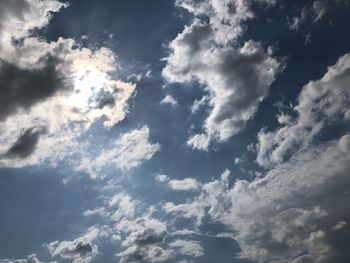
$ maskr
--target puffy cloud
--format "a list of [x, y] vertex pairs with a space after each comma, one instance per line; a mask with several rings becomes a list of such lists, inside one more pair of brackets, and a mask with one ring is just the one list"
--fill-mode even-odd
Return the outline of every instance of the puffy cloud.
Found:
[[1, 262], [6, 263], [44, 263], [38, 260], [36, 255], [34, 254], [27, 256], [27, 259], [5, 259]]
[[169, 180], [169, 177], [167, 175], [161, 174], [159, 176], [158, 174], [155, 178], [156, 181], [162, 183], [163, 183]]
[[199, 188], [200, 187], [200, 183], [195, 179], [191, 178], [186, 178], [182, 180], [170, 180], [168, 183], [168, 184], [172, 190], [182, 191], [195, 190]]
[[59, 11], [63, 7], [67, 7], [67, 4], [54, 0], [36, 1], [38, 0], [16, 0], [12, 1], [0, 0], [0, 42], [1, 40], [0, 46], [9, 45], [12, 39], [19, 39], [28, 36], [32, 30], [37, 28], [41, 28], [47, 25], [51, 16], [51, 13]]
[[127, 248], [116, 255], [120, 257], [120, 263], [127, 262], [162, 262], [172, 257], [173, 251], [163, 247], [163, 242], [166, 232], [166, 226], [164, 223], [152, 218], [140, 218], [133, 221], [123, 220], [118, 224], [117, 228], [128, 234], [127, 238], [122, 242], [122, 247]]
[[65, 260], [69, 260], [74, 263], [88, 263], [93, 261], [99, 253], [97, 245], [93, 245], [92, 241], [99, 236], [99, 229], [92, 226], [84, 236], [79, 238], [72, 241], [54, 241], [47, 245], [47, 247], [52, 257], [59, 257]]
[[59, 63], [58, 59], [49, 56], [42, 58], [43, 68], [21, 68], [15, 64], [9, 62], [2, 59], [0, 59], [0, 94], [1, 98], [0, 115], [0, 121], [5, 119], [10, 115], [16, 113], [18, 109], [28, 110], [31, 106], [52, 96], [57, 92], [61, 90], [68, 90], [70, 83], [64, 74], [62, 74], [58, 68]]
[[170, 202], [165, 202], [162, 207], [162, 208], [166, 214], [167, 213], [173, 214], [178, 217], [182, 217], [190, 219], [195, 219], [196, 221], [196, 225], [201, 225], [202, 222], [206, 214], [205, 211], [205, 206], [201, 198], [193, 200], [189, 203], [174, 204], [176, 203]]
[[[163, 76], [170, 82], [176, 82], [183, 83], [195, 81], [199, 82], [208, 94], [208, 99], [207, 103], [211, 109], [204, 125], [205, 134], [191, 137], [187, 144], [196, 149], [207, 150], [210, 140], [225, 141], [243, 129], [247, 121], [252, 118], [260, 103], [268, 93], [269, 87], [274, 80], [277, 73], [280, 69], [280, 64], [272, 55], [271, 49], [266, 50], [261, 44], [250, 40], [240, 46], [237, 42], [234, 46], [235, 40], [244, 32], [243, 23], [254, 16], [251, 10], [251, 1], [222, 1], [209, 0], [200, 2], [192, 1], [177, 1], [178, 5], [186, 8], [199, 17], [169, 44], [171, 55], [165, 59], [167, 63], [163, 71]], [[205, 16], [208, 21], [198, 18]]]
[[83, 156], [78, 165], [77, 170], [81, 170], [89, 172], [92, 177], [97, 177], [98, 175], [104, 168], [114, 166], [123, 171], [128, 171], [140, 165], [143, 161], [151, 159], [155, 153], [160, 150], [160, 145], [157, 143], [152, 144], [149, 140], [149, 128], [145, 126], [141, 128], [133, 130], [120, 136], [115, 142], [110, 143], [109, 147], [101, 151], [98, 156]]
[[258, 178], [251, 182], [243, 180], [237, 180], [232, 188], [228, 187], [228, 173], [222, 175], [221, 179], [213, 181], [203, 185], [201, 193], [195, 199], [183, 204], [166, 203], [163, 208], [166, 212], [187, 218], [193, 218], [200, 226], [204, 217], [208, 216], [214, 221], [222, 224], [232, 231], [232, 235], [240, 245], [242, 251], [240, 256], [261, 262], [346, 262], [350, 256], [346, 249], [349, 231], [348, 225], [340, 222], [348, 222], [350, 215], [347, 211], [348, 197], [346, 186], [349, 182], [348, 171], [350, 167], [350, 135], [344, 135], [338, 140], [310, 148], [297, 154], [289, 161], [279, 165], [268, 172], [264, 178]]
[[348, 86], [350, 79], [350, 53], [339, 59], [336, 64], [328, 68], [328, 72], [320, 80], [314, 81], [310, 81], [302, 90], [298, 98], [298, 104], [293, 108], [297, 115], [295, 119], [286, 114], [279, 116], [279, 120], [282, 125], [279, 129], [272, 131], [261, 130], [258, 135], [258, 143], [257, 148], [258, 152], [257, 161], [260, 165], [267, 167], [281, 162], [298, 150], [306, 148], [321, 135], [322, 131], [335, 125], [344, 125], [348, 121], [347, 116], [350, 106], [350, 90]]
[[39, 141], [40, 136], [46, 133], [47, 131], [45, 127], [34, 127], [27, 129], [18, 139], [6, 152], [3, 156], [13, 158], [17, 157], [24, 158], [28, 156], [35, 151], [35, 148]]
[[206, 151], [208, 151], [209, 146], [210, 142], [210, 137], [206, 134], [196, 134], [192, 136], [188, 139], [188, 140], [186, 144], [194, 149]]
[[[271, 133], [265, 141], [261, 141], [261, 132], [259, 139], [260, 147], [264, 146], [266, 156], [288, 155], [288, 158], [275, 159], [270, 169], [262, 177], [258, 177], [251, 182], [244, 180], [236, 180], [233, 187], [229, 187], [229, 171], [224, 172], [220, 179], [204, 184], [199, 195], [193, 200], [181, 204], [165, 203], [163, 208], [166, 212], [187, 218], [193, 218], [199, 226], [206, 216], [232, 230], [232, 235], [242, 248], [241, 256], [260, 262], [313, 262], [324, 263], [349, 261], [350, 255], [346, 248], [349, 241], [349, 223], [350, 215], [347, 208], [350, 161], [350, 138], [347, 114], [350, 107], [349, 101], [349, 55], [344, 55], [335, 65], [330, 67], [322, 79], [316, 81], [312, 81], [303, 88], [299, 96], [298, 103], [294, 108], [297, 113], [296, 119], [282, 117], [280, 123], [284, 126]], [[329, 127], [342, 127], [338, 133], [322, 133]]]
[[193, 257], [200, 257], [204, 255], [204, 251], [202, 247], [198, 241], [188, 240], [183, 240], [177, 239], [169, 244], [169, 246], [177, 249], [180, 254]]
[[67, 5], [55, 0], [38, 1], [34, 0], [17, 0], [0, 4], [0, 18], [7, 23], [0, 22], [0, 93], [1, 97], [0, 116], [1, 127], [0, 152], [5, 153], [16, 141], [22, 134], [22, 130], [28, 130], [32, 127], [46, 127], [46, 134], [40, 134], [40, 141], [29, 155], [4, 155], [0, 163], [1, 167], [21, 167], [45, 162], [52, 165], [82, 150], [83, 146], [78, 141], [80, 136], [98, 119], [104, 118], [104, 125], [107, 129], [123, 119], [128, 111], [127, 102], [135, 90], [135, 85], [131, 83], [125, 83], [115, 78], [113, 73], [117, 68], [116, 55], [112, 50], [103, 47], [91, 49], [86, 47], [81, 47], [75, 40], [60, 38], [56, 41], [48, 42], [42, 37], [33, 36], [33, 30], [45, 27], [49, 22], [52, 13], [58, 11]]
[[178, 102], [177, 101], [174, 97], [168, 94], [169, 95], [167, 95], [162, 99], [160, 103], [163, 104], [175, 105], [177, 105]]
[[129, 195], [125, 193], [121, 193], [114, 195], [109, 201], [109, 207], [117, 207], [117, 209], [113, 214], [112, 212], [111, 218], [116, 221], [118, 221], [122, 219], [123, 218], [133, 218], [135, 214], [135, 203]]
[[194, 113], [196, 112], [207, 103], [207, 99], [209, 99], [205, 96], [204, 96], [199, 100], [196, 99], [193, 103], [191, 107], [191, 112]]

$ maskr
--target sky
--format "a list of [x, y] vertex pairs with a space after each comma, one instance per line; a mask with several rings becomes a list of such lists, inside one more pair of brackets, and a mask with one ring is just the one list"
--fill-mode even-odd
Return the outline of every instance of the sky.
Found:
[[350, 22], [350, 2], [345, 0], [102, 0], [0, 0], [0, 263], [136, 263], [141, 262], [198, 263], [350, 263], [349, 243], [350, 239], [350, 36], [348, 30]]

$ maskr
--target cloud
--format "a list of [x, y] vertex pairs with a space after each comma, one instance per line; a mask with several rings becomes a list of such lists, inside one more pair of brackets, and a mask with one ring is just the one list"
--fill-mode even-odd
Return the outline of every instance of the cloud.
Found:
[[186, 178], [182, 180], [170, 180], [168, 183], [169, 187], [173, 190], [180, 191], [184, 191], [195, 190], [199, 188], [200, 187], [200, 183], [195, 179], [191, 178]]
[[162, 183], [163, 183], [169, 180], [169, 177], [167, 175], [161, 174], [159, 176], [158, 174], [155, 178], [156, 181]]
[[34, 152], [35, 148], [39, 141], [40, 136], [46, 133], [47, 133], [47, 131], [45, 127], [33, 127], [24, 131], [24, 132], [17, 140], [6, 152], [3, 156], [10, 158], [24, 158], [28, 156]]
[[[250, 40], [241, 45], [234, 41], [244, 32], [243, 23], [253, 17], [249, 1], [229, 1], [223, 2], [207, 0], [198, 3], [194, 1], [177, 1], [178, 5], [184, 7], [197, 16], [193, 23], [185, 28], [169, 45], [171, 54], [165, 59], [167, 63], [162, 73], [166, 80], [171, 83], [182, 83], [199, 82], [208, 94], [208, 99], [207, 103], [210, 108], [210, 112], [203, 126], [205, 134], [191, 137], [187, 144], [196, 149], [206, 150], [211, 140], [225, 141], [242, 130], [245, 126], [246, 122], [252, 118], [260, 103], [267, 95], [270, 86], [281, 67], [280, 63], [273, 57], [271, 49], [265, 49], [260, 43]], [[202, 142], [205, 135], [206, 141]]]
[[[243, 180], [236, 180], [233, 186], [229, 188], [229, 172], [222, 173], [221, 178], [202, 185], [202, 189], [197, 197], [185, 203], [176, 204], [167, 202], [163, 206], [164, 211], [179, 216], [193, 219], [197, 225], [201, 225], [206, 216], [212, 221], [220, 223], [232, 231], [232, 235], [241, 247], [241, 257], [260, 262], [316, 262], [321, 263], [349, 261], [350, 257], [346, 247], [349, 241], [349, 230], [348, 193], [350, 161], [350, 138], [348, 122], [349, 100], [349, 54], [339, 59], [335, 65], [330, 67], [322, 79], [308, 83], [300, 93], [297, 105], [293, 108], [297, 113], [295, 118], [279, 118], [283, 127], [271, 133], [269, 138], [277, 139], [274, 145], [267, 138], [263, 142], [259, 136], [260, 147], [264, 146], [266, 156], [289, 155], [285, 158], [277, 159], [266, 173], [250, 182]], [[328, 127], [339, 127], [339, 132], [324, 134]]]
[[162, 262], [172, 257], [172, 251], [163, 247], [163, 241], [166, 234], [166, 225], [158, 220], [150, 218], [140, 218], [133, 221], [123, 220], [118, 224], [117, 228], [128, 234], [127, 238], [122, 242], [122, 247], [127, 248], [116, 255], [120, 258], [120, 263], [127, 262]]
[[42, 62], [43, 66], [38, 68], [23, 69], [16, 65], [0, 58], [0, 95], [1, 99], [0, 110], [0, 121], [5, 119], [12, 114], [16, 113], [18, 109], [29, 110], [31, 106], [52, 96], [57, 92], [60, 91], [68, 90], [70, 85], [71, 85], [65, 75], [60, 72], [58, 68], [59, 62], [55, 57], [49, 57], [41, 59], [44, 61]]
[[178, 102], [177, 101], [174, 97], [168, 94], [169, 95], [167, 95], [162, 99], [160, 103], [163, 104], [175, 105], [177, 105]]
[[157, 143], [152, 144], [149, 140], [149, 134], [150, 130], [147, 126], [141, 127], [143, 128], [133, 130], [120, 136], [115, 142], [111, 142], [109, 147], [104, 149], [96, 156], [88, 156], [85, 154], [79, 162], [76, 170], [87, 171], [92, 177], [96, 178], [103, 169], [114, 166], [121, 170], [126, 172], [140, 165], [143, 161], [150, 160], [156, 152], [160, 151], [160, 145]]
[[319, 80], [310, 82], [304, 86], [298, 97], [298, 103], [293, 109], [297, 116], [294, 120], [289, 114], [281, 114], [278, 119], [282, 126], [274, 131], [261, 130], [258, 135], [257, 156], [257, 162], [264, 167], [269, 167], [282, 162], [297, 151], [306, 148], [321, 136], [323, 131], [336, 125], [345, 125], [348, 120], [350, 105], [349, 101], [350, 93], [348, 86], [350, 79], [350, 54], [346, 54], [338, 60], [336, 64], [328, 68], [328, 72]]
[[204, 96], [199, 100], [196, 99], [193, 103], [191, 107], [191, 112], [194, 113], [196, 112], [207, 103], [208, 98], [205, 96]]
[[0, 119], [1, 125], [0, 152], [4, 152], [11, 147], [11, 143], [21, 136], [21, 130], [30, 127], [47, 127], [46, 137], [42, 136], [33, 151], [19, 159], [14, 160], [11, 156], [2, 157], [0, 167], [22, 167], [44, 163], [55, 166], [59, 161], [72, 156], [83, 150], [83, 143], [79, 142], [79, 138], [98, 120], [103, 119], [103, 127], [108, 129], [125, 118], [128, 111], [128, 101], [135, 89], [135, 84], [124, 82], [116, 78], [114, 73], [118, 66], [115, 53], [110, 49], [103, 47], [90, 48], [81, 46], [73, 39], [60, 38], [56, 41], [47, 42], [44, 37], [34, 36], [34, 30], [43, 28], [47, 25], [53, 13], [68, 5], [55, 0], [36, 1], [28, 0], [15, 0], [8, 3], [0, 4], [0, 78]]
[[99, 236], [99, 232], [98, 228], [92, 227], [88, 231], [84, 236], [79, 238], [72, 241], [55, 241], [48, 244], [47, 247], [52, 257], [59, 257], [65, 260], [69, 260], [74, 263], [88, 263], [93, 261], [99, 253], [97, 245], [93, 245], [92, 241]]
[[299, 31], [308, 24], [317, 23], [326, 16], [326, 15], [336, 4], [340, 4], [347, 5], [349, 1], [345, 0], [337, 0], [333, 1], [327, 0], [314, 0], [316, 1], [311, 1], [298, 10], [296, 15], [288, 19], [289, 28], [292, 30]]
[[36, 254], [32, 254], [27, 257], [27, 259], [5, 259], [1, 262], [6, 263], [44, 263], [40, 261], [37, 258]]
[[208, 151], [210, 142], [210, 137], [206, 134], [195, 134], [189, 138], [186, 144], [194, 149], [205, 151]]
[[[344, 135], [340, 139], [321, 145], [313, 147], [296, 155], [289, 161], [277, 166], [266, 174], [264, 178], [250, 182], [243, 180], [237, 180], [231, 189], [227, 184], [227, 175], [203, 185], [200, 195], [187, 203], [179, 204], [165, 203], [163, 208], [166, 212], [187, 218], [195, 219], [197, 225], [201, 225], [206, 215], [214, 221], [222, 224], [232, 231], [232, 235], [242, 248], [241, 257], [261, 262], [302, 262], [307, 259], [311, 262], [346, 262], [350, 256], [346, 249], [349, 229], [347, 225], [338, 222], [348, 222], [350, 215], [347, 211], [347, 198], [348, 173], [350, 161], [350, 135]], [[333, 231], [341, 226], [343, 231]]]
[[179, 253], [183, 255], [194, 257], [194, 258], [203, 256], [204, 255], [204, 251], [201, 245], [200, 246], [200, 242], [191, 240], [183, 240], [177, 239], [169, 244], [170, 247], [177, 248]]
[[58, 12], [62, 8], [67, 6], [67, 4], [54, 0], [39, 1], [27, 0], [14, 0], [9, 2], [5, 0], [0, 0], [0, 42], [0, 46], [9, 45], [12, 38], [17, 39], [29, 36], [32, 29], [41, 28], [47, 25], [50, 19], [52, 12]]
[[114, 221], [119, 221], [123, 218], [133, 218], [135, 215], [135, 209], [136, 204], [135, 203], [129, 195], [125, 193], [120, 193], [115, 195], [109, 200], [109, 204], [108, 202], [110, 208], [115, 208], [116, 206], [117, 210], [113, 213], [111, 215], [111, 219], [116, 220]]

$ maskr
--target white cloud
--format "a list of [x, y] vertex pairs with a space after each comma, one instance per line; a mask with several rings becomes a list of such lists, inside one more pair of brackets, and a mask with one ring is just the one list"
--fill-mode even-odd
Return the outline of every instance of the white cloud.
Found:
[[197, 190], [200, 186], [200, 184], [196, 179], [192, 178], [186, 178], [182, 180], [170, 180], [168, 183], [168, 184], [172, 190], [181, 191]]
[[172, 96], [168, 94], [169, 95], [167, 95], [162, 99], [160, 103], [162, 104], [166, 104], [173, 105], [173, 106], [178, 104], [177, 100]]
[[79, 238], [72, 241], [55, 241], [48, 244], [47, 247], [52, 257], [59, 257], [65, 260], [69, 260], [73, 263], [87, 263], [92, 262], [96, 258], [99, 253], [97, 245], [93, 244], [92, 241], [98, 237], [100, 233], [99, 234], [99, 229], [95, 227], [91, 227], [85, 235]]
[[155, 178], [156, 181], [162, 183], [163, 183], [169, 180], [169, 177], [167, 175], [161, 174], [159, 176], [158, 174]]
[[123, 171], [128, 171], [138, 166], [143, 162], [151, 159], [156, 152], [160, 151], [160, 145], [157, 143], [152, 144], [149, 140], [149, 128], [145, 126], [141, 128], [133, 130], [120, 136], [115, 142], [110, 143], [109, 147], [101, 151], [98, 156], [92, 157], [83, 156], [76, 169], [78, 170], [87, 171], [94, 178], [99, 177], [99, 173], [103, 173], [102, 169], [114, 166]]
[[[60, 161], [84, 149], [83, 143], [78, 143], [79, 138], [97, 119], [104, 118], [104, 127], [109, 128], [119, 121], [123, 120], [128, 111], [127, 102], [134, 92], [135, 84], [123, 82], [115, 78], [113, 73], [117, 68], [116, 54], [110, 49], [103, 47], [93, 49], [82, 47], [73, 39], [60, 38], [56, 41], [47, 42], [44, 38], [33, 36], [31, 29], [42, 28], [48, 24], [52, 12], [56, 12], [66, 5], [54, 0], [38, 1], [30, 0], [22, 0], [12, 3], [1, 4], [0, 13], [1, 21], [8, 21], [0, 24], [0, 76], [2, 85], [0, 88], [1, 96], [4, 100], [0, 108], [1, 136], [0, 141], [1, 167], [21, 167], [43, 163], [55, 165]], [[30, 146], [33, 150], [28, 156], [14, 155], [6, 155], [7, 150], [28, 130], [36, 127], [45, 127], [46, 132], [38, 137], [35, 144]], [[14, 44], [13, 39], [22, 39], [18, 44]], [[7, 92], [7, 88], [19, 93]], [[26, 93], [30, 90], [30, 96]]]
[[169, 244], [170, 247], [177, 248], [179, 253], [183, 255], [194, 257], [200, 257], [204, 255], [204, 250], [200, 244], [200, 242], [191, 240], [183, 240], [177, 239]]
[[347, 113], [350, 106], [349, 98], [350, 94], [350, 90], [347, 85], [350, 80], [349, 68], [350, 70], [350, 53], [339, 59], [336, 64], [328, 68], [328, 72], [324, 75], [322, 79], [315, 81], [310, 81], [302, 90], [298, 98], [298, 103], [294, 109], [298, 116], [294, 119], [286, 114], [283, 115], [283, 119], [288, 121], [281, 121], [281, 116], [279, 116], [279, 121], [283, 126], [273, 131], [267, 131], [264, 129], [259, 132], [258, 137], [259, 141], [257, 147], [258, 152], [257, 161], [262, 166], [268, 167], [281, 162], [295, 152], [301, 149], [307, 148], [322, 131], [337, 124], [344, 125], [347, 121]]
[[44, 263], [40, 261], [37, 258], [36, 254], [32, 254], [27, 257], [27, 259], [5, 259], [0, 262], [4, 263]]
[[117, 210], [111, 215], [111, 219], [116, 220], [114, 221], [119, 221], [123, 218], [130, 218], [134, 217], [135, 213], [135, 203], [129, 195], [125, 193], [121, 193], [114, 195], [109, 201], [109, 207], [117, 207]]
[[258, 178], [251, 182], [238, 179], [232, 188], [228, 187], [228, 172], [224, 173], [220, 179], [204, 184], [200, 194], [194, 199], [182, 204], [165, 203], [163, 209], [168, 213], [187, 218], [193, 218], [197, 225], [201, 225], [205, 216], [209, 216], [213, 221], [221, 223], [232, 230], [232, 235], [239, 244], [242, 250], [241, 256], [261, 262], [303, 262], [306, 258], [312, 262], [341, 262], [350, 255], [338, 244], [345, 242], [344, 234], [350, 231], [346, 224], [341, 224], [342, 230], [337, 235], [334, 226], [340, 225], [339, 221], [347, 221], [350, 216], [346, 208], [348, 203], [347, 188], [349, 181], [347, 172], [350, 168], [350, 135], [345, 135], [339, 139], [325, 144], [310, 148], [297, 154], [289, 161], [277, 166], [266, 174], [264, 178]]
[[[225, 141], [242, 130], [248, 120], [252, 118], [260, 103], [268, 93], [269, 87], [274, 80], [277, 73], [280, 69], [280, 63], [272, 57], [272, 53], [270, 49], [266, 51], [261, 44], [250, 40], [241, 45], [237, 43], [234, 48], [232, 44], [244, 32], [243, 23], [254, 16], [250, 8], [251, 1], [228, 1], [224, 2], [212, 0], [198, 2], [185, 0], [176, 3], [194, 13], [198, 18], [171, 42], [169, 46], [171, 52], [170, 56], [166, 58], [167, 64], [163, 70], [163, 75], [169, 83], [182, 83], [198, 81], [209, 94], [207, 103], [211, 110], [203, 126], [206, 134], [199, 135], [200, 137], [193, 136], [187, 143], [195, 149], [206, 150], [211, 140]], [[209, 18], [209, 22], [200, 21], [201, 14]]]
[[[294, 110], [298, 113], [296, 118], [284, 116], [280, 121], [282, 127], [272, 132], [260, 131], [259, 136], [259, 163], [269, 164], [271, 168], [265, 175], [250, 182], [243, 180], [237, 180], [232, 188], [229, 187], [229, 172], [222, 173], [221, 179], [204, 184], [199, 195], [194, 199], [182, 204], [166, 203], [162, 206], [165, 212], [188, 218], [193, 218], [198, 226], [202, 223], [205, 216], [209, 216], [212, 220], [221, 223], [231, 230], [234, 237], [241, 247], [241, 256], [260, 262], [319, 262], [346, 262], [350, 255], [346, 248], [341, 245], [348, 241], [346, 237], [350, 231], [347, 223], [350, 217], [347, 209], [350, 161], [350, 136], [348, 132], [347, 113], [350, 107], [349, 81], [350, 55], [344, 55], [335, 65], [330, 67], [322, 79], [309, 82], [302, 90]], [[323, 131], [330, 127], [343, 127], [342, 132], [324, 136]]]
[[204, 96], [199, 100], [196, 99], [193, 103], [191, 107], [191, 112], [194, 113], [196, 112], [202, 107], [206, 104], [208, 99], [207, 96]]
[[120, 263], [129, 262], [162, 262], [172, 257], [173, 251], [169, 249], [163, 248], [162, 244], [166, 233], [166, 224], [155, 219], [145, 217], [132, 220], [123, 220], [117, 225], [117, 229], [127, 234], [127, 238], [123, 241], [121, 245], [126, 249], [116, 255], [120, 258]]
[[206, 151], [208, 151], [209, 146], [210, 142], [210, 137], [206, 134], [196, 134], [192, 136], [188, 139], [188, 140], [186, 144], [194, 149]]

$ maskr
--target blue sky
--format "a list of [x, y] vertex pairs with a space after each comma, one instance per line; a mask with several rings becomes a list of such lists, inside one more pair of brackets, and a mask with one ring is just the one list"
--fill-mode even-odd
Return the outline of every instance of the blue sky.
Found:
[[345, 0], [286, 1], [282, 0], [175, 0], [149, 1], [72, 0], [66, 3], [55, 0], [0, 0], [0, 262], [13, 263], [167, 262], [182, 263], [204, 262], [344, 263], [349, 262], [349, 228], [350, 110], [350, 71], [349, 2]]

